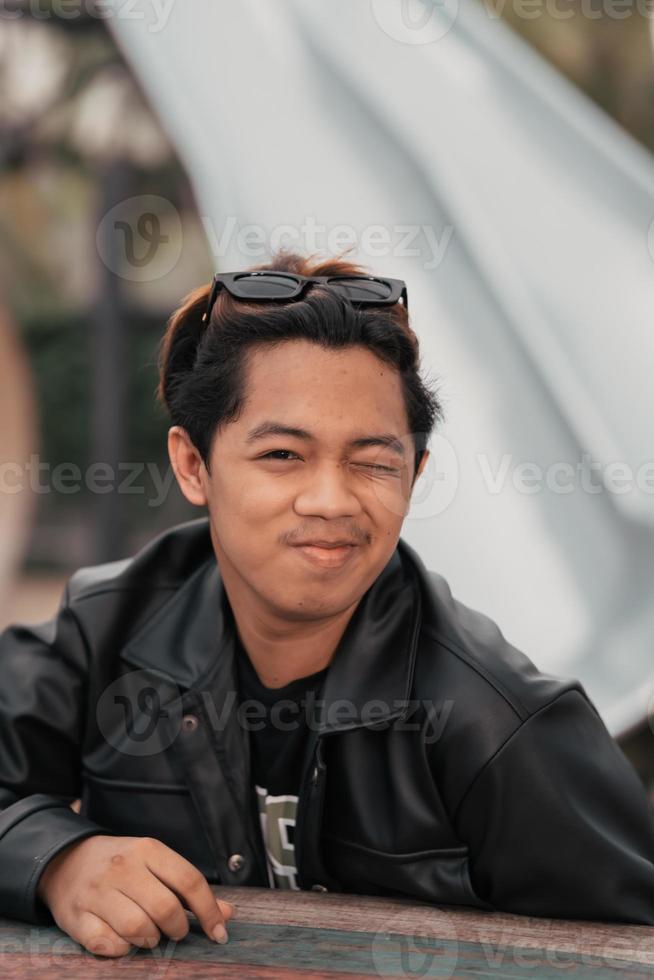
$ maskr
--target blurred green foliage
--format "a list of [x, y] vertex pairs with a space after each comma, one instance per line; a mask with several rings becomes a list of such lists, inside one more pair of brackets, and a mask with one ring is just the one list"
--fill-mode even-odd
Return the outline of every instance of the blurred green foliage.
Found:
[[[40, 418], [40, 457], [52, 465], [65, 461], [73, 461], [83, 469], [91, 463], [91, 381], [92, 377], [90, 324], [87, 316], [55, 314], [46, 317], [22, 321], [22, 335], [34, 375]], [[125, 367], [126, 375], [126, 433], [125, 460], [157, 461], [166, 459], [166, 434], [169, 423], [163, 411], [155, 401], [157, 348], [164, 326], [159, 318], [141, 314], [131, 314], [127, 326]]]

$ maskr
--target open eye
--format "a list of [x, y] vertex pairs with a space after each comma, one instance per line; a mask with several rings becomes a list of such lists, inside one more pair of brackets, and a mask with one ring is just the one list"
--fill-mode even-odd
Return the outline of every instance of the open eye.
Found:
[[296, 454], [291, 451], [283, 449], [274, 450], [267, 453], [258, 458], [265, 459], [274, 459], [284, 461], [284, 458], [278, 454], [284, 454], [292, 456], [297, 459], [300, 458]]

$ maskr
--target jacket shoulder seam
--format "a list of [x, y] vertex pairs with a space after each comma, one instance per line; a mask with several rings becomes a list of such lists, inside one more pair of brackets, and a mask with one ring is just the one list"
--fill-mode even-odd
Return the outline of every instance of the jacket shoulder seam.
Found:
[[503, 751], [510, 742], [519, 735], [528, 723], [561, 699], [571, 694], [579, 695], [584, 698], [582, 693], [577, 687], [572, 687], [559, 693], [525, 718], [520, 723], [504, 740], [484, 763], [464, 791], [452, 814], [452, 823], [456, 821], [463, 806], [477, 782]]
[[466, 664], [472, 670], [480, 676], [509, 706], [522, 723], [530, 717], [528, 710], [522, 701], [515, 695], [510, 694], [501, 682], [488, 671], [468, 657], [464, 648], [443, 637], [440, 632], [428, 626], [426, 630], [443, 647]]

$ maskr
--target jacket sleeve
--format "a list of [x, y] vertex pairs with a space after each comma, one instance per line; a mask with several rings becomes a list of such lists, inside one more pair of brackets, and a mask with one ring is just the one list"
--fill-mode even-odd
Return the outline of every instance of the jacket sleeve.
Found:
[[530, 915], [614, 921], [654, 925], [654, 820], [642, 783], [582, 689], [568, 690], [522, 722], [475, 778], [453, 817], [459, 835], [469, 845], [471, 877], [474, 889], [498, 910]]
[[84, 700], [87, 671], [87, 651], [75, 618], [69, 607], [66, 594], [56, 616], [48, 622], [35, 626], [10, 626], [0, 636], [0, 914], [38, 924], [50, 924], [54, 920], [46, 906], [36, 895], [38, 880], [49, 860], [70, 843], [95, 834], [112, 833], [71, 810], [70, 803], [81, 795], [80, 749], [84, 723]]

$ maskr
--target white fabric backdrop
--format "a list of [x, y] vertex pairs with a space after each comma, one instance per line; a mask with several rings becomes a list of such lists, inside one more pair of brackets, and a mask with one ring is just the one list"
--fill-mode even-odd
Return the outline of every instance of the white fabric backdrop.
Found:
[[432, 466], [420, 484], [402, 534], [433, 568], [446, 576], [458, 598], [496, 618], [507, 637], [544, 669], [580, 678], [615, 734], [645, 715], [653, 686], [654, 452], [652, 445], [654, 342], [654, 231], [654, 170], [651, 157], [475, 0], [329, 0], [275, 0], [188, 0], [184, 3], [139, 0], [131, 16], [109, 23], [191, 174], [217, 269], [243, 269], [267, 257], [244, 238], [246, 225], [255, 225], [264, 241], [331, 251], [339, 224], [355, 229], [359, 245], [351, 254], [374, 271], [407, 279], [412, 322], [421, 339], [425, 371], [440, 379], [448, 421], [432, 445]]

